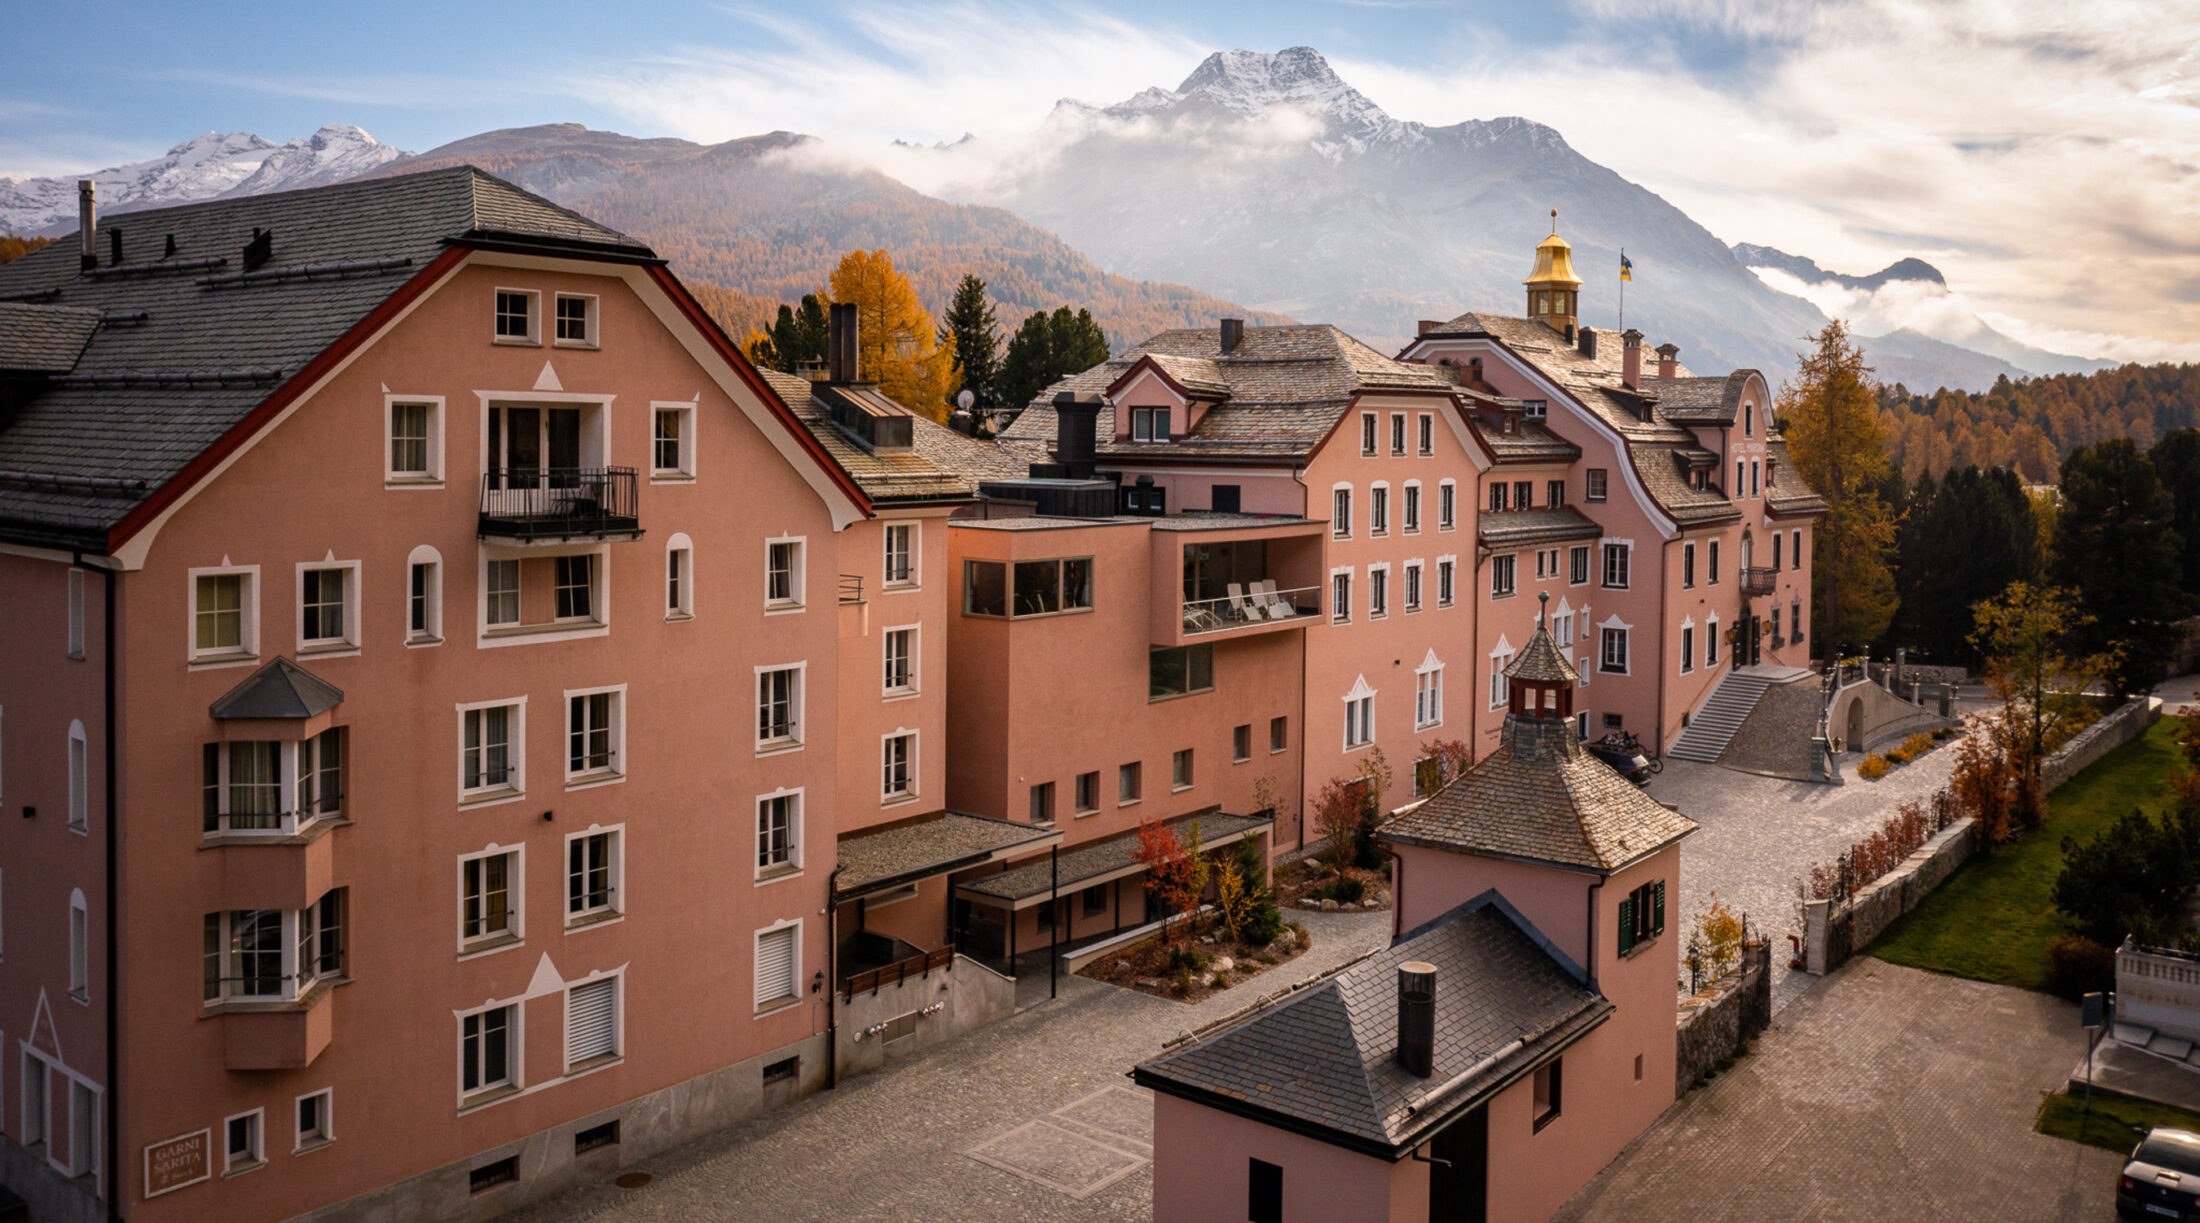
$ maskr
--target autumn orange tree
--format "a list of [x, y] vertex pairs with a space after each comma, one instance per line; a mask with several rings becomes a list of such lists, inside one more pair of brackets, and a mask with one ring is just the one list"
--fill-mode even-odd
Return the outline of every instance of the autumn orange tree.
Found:
[[1798, 476], [1828, 502], [1828, 513], [1814, 530], [1811, 558], [1815, 635], [1829, 652], [1838, 644], [1872, 642], [1883, 636], [1898, 606], [1889, 557], [1895, 543], [1896, 519], [1879, 491], [1887, 479], [1889, 463], [1880, 425], [1876, 384], [1842, 321], [1835, 320], [1817, 335], [1815, 351], [1802, 356], [1796, 379], [1781, 388], [1777, 414]]
[[888, 397], [937, 421], [946, 421], [946, 398], [953, 376], [953, 348], [942, 341], [936, 326], [907, 277], [898, 272], [887, 250], [849, 251], [830, 274], [830, 302], [855, 304], [858, 324], [858, 357], [864, 378], [877, 382]]
[[[1140, 821], [1132, 856], [1145, 870], [1147, 891], [1165, 923], [1196, 908], [1205, 890], [1210, 866], [1204, 855], [1198, 821], [1194, 819], [1182, 823], [1182, 837], [1176, 828], [1153, 821]], [[1163, 924], [1162, 939], [1165, 944], [1173, 942], [1173, 924]]]

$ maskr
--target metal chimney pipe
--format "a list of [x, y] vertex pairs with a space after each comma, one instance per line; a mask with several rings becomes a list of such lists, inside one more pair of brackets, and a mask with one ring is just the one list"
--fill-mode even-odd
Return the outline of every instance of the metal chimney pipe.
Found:
[[1090, 479], [1094, 475], [1096, 456], [1096, 419], [1106, 399], [1098, 393], [1062, 391], [1053, 400], [1057, 418], [1057, 436], [1055, 446], [1055, 463], [1065, 469], [1063, 474], [1072, 479]]
[[852, 383], [860, 380], [857, 305], [851, 302], [835, 302], [830, 307], [828, 325], [828, 380], [834, 383]]
[[1239, 318], [1225, 318], [1220, 319], [1220, 352], [1226, 355], [1232, 353], [1242, 339], [1244, 330], [1244, 320]]
[[96, 207], [94, 182], [89, 179], [81, 179], [79, 183], [80, 236], [81, 240], [80, 270], [88, 271], [97, 266], [96, 233]]
[[1436, 966], [1427, 962], [1409, 961], [1398, 965], [1398, 1040], [1396, 1054], [1397, 1061], [1410, 1073], [1423, 1079], [1432, 1075], [1435, 1008]]

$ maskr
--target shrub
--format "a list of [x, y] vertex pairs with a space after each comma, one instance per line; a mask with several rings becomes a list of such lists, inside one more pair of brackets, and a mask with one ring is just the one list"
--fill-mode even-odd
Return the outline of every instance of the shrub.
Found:
[[2073, 918], [2084, 936], [2105, 947], [2115, 946], [2129, 935], [2143, 942], [2164, 942], [2175, 938], [2183, 898], [2200, 879], [2200, 811], [2187, 807], [2154, 820], [2136, 808], [2082, 847], [2072, 837], [2063, 838], [2064, 869], [2054, 884], [2052, 896], [2055, 906]]
[[1933, 749], [1936, 741], [1934, 735], [1930, 732], [1921, 730], [1913, 733], [1906, 737], [1902, 745], [1902, 750], [1913, 759], [1923, 755]]
[[1871, 754], [1858, 767], [1858, 775], [1867, 780], [1877, 781], [1887, 775], [1892, 766], [1884, 756], [1877, 754]]
[[1358, 903], [1365, 894], [1365, 884], [1361, 879], [1351, 876], [1341, 876], [1340, 878], [1309, 893], [1310, 897], [1317, 900], [1335, 900], [1341, 903]]
[[1164, 971], [1172, 971], [1182, 973], [1204, 970], [1210, 959], [1208, 954], [1187, 945], [1179, 945], [1171, 949], [1164, 962]]
[[1911, 757], [1910, 753], [1901, 747], [1886, 749], [1881, 755], [1891, 765], [1899, 765], [1907, 763]]
[[1181, 998], [1189, 995], [1194, 987], [1194, 979], [1191, 972], [1188, 968], [1179, 968], [1172, 976], [1169, 987], [1172, 993]]
[[1952, 726], [1942, 726], [1931, 731], [1931, 737], [1935, 742], [1943, 741], [1955, 737], [1959, 732], [1957, 728]]
[[2111, 949], [2083, 936], [2064, 935], [2056, 937], [2048, 944], [2049, 988], [2056, 993], [2075, 1000], [2090, 992], [2107, 992], [2115, 986], [2115, 959]]

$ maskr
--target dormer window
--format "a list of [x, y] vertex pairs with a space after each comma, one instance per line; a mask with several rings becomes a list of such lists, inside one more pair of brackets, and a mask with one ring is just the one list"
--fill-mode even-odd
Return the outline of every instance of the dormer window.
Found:
[[1540, 420], [1547, 418], [1547, 401], [1542, 399], [1529, 399], [1522, 401], [1526, 418], [1532, 420]]
[[1163, 407], [1132, 408], [1132, 441], [1146, 443], [1167, 443], [1170, 439], [1170, 409]]

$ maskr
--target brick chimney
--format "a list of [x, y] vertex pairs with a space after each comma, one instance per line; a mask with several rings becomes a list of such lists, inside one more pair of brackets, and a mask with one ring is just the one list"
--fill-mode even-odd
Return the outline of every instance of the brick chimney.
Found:
[[1425, 335], [1442, 325], [1441, 320], [1422, 319], [1417, 321], [1417, 335]]
[[1669, 342], [1656, 347], [1658, 357], [1657, 376], [1660, 380], [1676, 378], [1678, 346]]
[[1631, 389], [1639, 389], [1642, 369], [1642, 353], [1641, 349], [1642, 333], [1634, 329], [1627, 329], [1622, 336], [1623, 346], [1622, 377], [1624, 385]]

